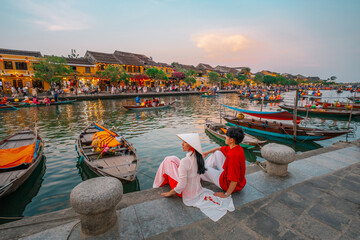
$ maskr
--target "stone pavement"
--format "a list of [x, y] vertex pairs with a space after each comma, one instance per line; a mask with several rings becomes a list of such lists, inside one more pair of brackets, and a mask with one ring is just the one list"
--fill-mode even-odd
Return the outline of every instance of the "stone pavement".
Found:
[[[261, 171], [255, 172], [247, 175], [247, 185], [240, 193], [232, 194], [236, 210], [226, 215], [216, 223], [207, 218], [199, 209], [185, 206], [179, 198], [161, 198], [132, 205], [118, 211], [119, 223], [112, 231], [92, 239], [253, 239], [360, 239], [360, 148], [356, 146], [352, 146], [332, 151], [323, 153], [296, 161], [289, 165], [289, 176], [284, 178], [269, 176]], [[74, 225], [79, 221], [75, 221], [22, 238], [23, 239], [80, 239], [79, 225]], [[207, 188], [217, 191], [216, 187], [212, 185]]]

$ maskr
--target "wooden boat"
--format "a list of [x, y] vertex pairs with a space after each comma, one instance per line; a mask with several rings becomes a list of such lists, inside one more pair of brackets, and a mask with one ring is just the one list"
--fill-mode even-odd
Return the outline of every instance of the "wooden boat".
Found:
[[[205, 131], [218, 140], [225, 144], [225, 140], [226, 136], [225, 132], [227, 131], [229, 127], [223, 124], [216, 123], [211, 121], [206, 121], [205, 124]], [[257, 139], [257, 138], [245, 133], [245, 136], [240, 146], [246, 149], [249, 149], [263, 145], [267, 141], [261, 141]]]
[[174, 104], [174, 102], [170, 102], [172, 103], [164, 104], [160, 104], [156, 106], [144, 106], [138, 105], [140, 106], [134, 105], [124, 105], [122, 106], [128, 110], [139, 111], [141, 111], [152, 110], [168, 108], [171, 107], [172, 104]]
[[0, 106], [0, 110], [17, 110], [19, 109], [15, 107], [10, 104], [1, 104]]
[[[352, 110], [354, 111], [348, 110], [328, 109], [315, 109], [302, 107], [298, 107], [297, 109], [297, 113], [304, 115], [307, 114], [310, 116], [323, 116], [342, 117], [349, 117], [350, 115], [350, 113], [353, 117], [360, 116], [360, 111], [358, 110]], [[285, 104], [278, 106], [289, 111], [294, 111], [294, 106]]]
[[[272, 122], [249, 119], [245, 118], [241, 120], [236, 117], [230, 116], [225, 116], [224, 119], [232, 126], [239, 126], [243, 128], [247, 132], [258, 135], [277, 137], [282, 138], [289, 139], [293, 139], [294, 129], [292, 124], [287, 124]], [[324, 130], [312, 128], [297, 126], [296, 136], [296, 140], [303, 141], [314, 141], [323, 140], [336, 137], [351, 132], [349, 131], [340, 131]]]
[[[11, 105], [18, 108], [27, 107], [33, 107], [48, 106], [47, 104], [43, 103], [36, 104], [30, 103], [26, 103], [20, 102], [22, 103], [11, 103]], [[51, 102], [50, 101], [50, 106], [54, 105], [71, 104], [75, 102], [77, 100], [65, 100], [67, 101]]]
[[[77, 138], [75, 147], [80, 157], [86, 164], [89, 168], [91, 170], [99, 176], [109, 176], [117, 178], [124, 182], [133, 182], [136, 178], [138, 163], [138, 157], [135, 148], [123, 137], [95, 123], [92, 123], [82, 131], [78, 138]], [[91, 145], [93, 142], [93, 138], [95, 134], [102, 137], [100, 138], [102, 143], [115, 146], [107, 152], [103, 150], [107, 147], [104, 145], [101, 152], [96, 152]]]
[[302, 95], [299, 97], [303, 98], [316, 99], [321, 99], [322, 97], [321, 96], [307, 95]]
[[[251, 101], [260, 101], [261, 103], [262, 99], [261, 97], [259, 98], [251, 98], [248, 96], [239, 95], [239, 98], [242, 99], [249, 99]], [[272, 99], [274, 100], [266, 99], [268, 100], [264, 99], [263, 101], [264, 103], [273, 102], [281, 102], [284, 100], [282, 99]]]
[[[0, 157], [1, 161], [0, 170], [0, 197], [4, 197], [18, 189], [29, 177], [33, 172], [41, 161], [43, 152], [43, 142], [35, 127], [35, 130], [25, 129], [10, 136], [0, 142]], [[7, 162], [3, 162], [6, 158]]]
[[204, 94], [200, 96], [205, 97], [217, 97], [220, 95], [218, 94], [214, 94], [216, 95], [212, 94], [208, 94], [206, 95]]
[[327, 109], [335, 109], [350, 110], [351, 108], [351, 107], [355, 110], [356, 110], [360, 109], [360, 104], [355, 104], [340, 102], [334, 103], [320, 102], [316, 102], [319, 104], [323, 106]]
[[356, 103], [360, 103], [360, 97], [348, 97], [348, 99]]

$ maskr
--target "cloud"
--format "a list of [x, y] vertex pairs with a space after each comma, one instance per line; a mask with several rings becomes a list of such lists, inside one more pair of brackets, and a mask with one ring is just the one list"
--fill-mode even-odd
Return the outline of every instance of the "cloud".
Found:
[[215, 33], [207, 34], [208, 33], [195, 36], [191, 39], [195, 42], [197, 47], [203, 49], [211, 55], [222, 55], [222, 54], [238, 52], [249, 47], [250, 43], [249, 39], [244, 36], [240, 34], [217, 34]]
[[20, 1], [19, 4], [26, 9], [24, 9], [31, 17], [31, 21], [42, 28], [49, 31], [73, 31], [82, 30], [86, 29], [90, 27], [88, 23], [89, 17], [83, 13], [76, 10], [77, 9], [74, 5], [72, 1], [40, 1], [31, 0], [27, 1]]

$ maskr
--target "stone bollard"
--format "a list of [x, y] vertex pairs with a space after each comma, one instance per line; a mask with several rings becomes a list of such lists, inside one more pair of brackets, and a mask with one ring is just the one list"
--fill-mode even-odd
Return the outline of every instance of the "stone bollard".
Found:
[[76, 186], [72, 191], [70, 197], [70, 203], [75, 212], [80, 213], [81, 231], [82, 235], [89, 236], [95, 236], [104, 233], [113, 227], [117, 222], [116, 207], [123, 195], [123, 188], [122, 184], [118, 179], [111, 177], [97, 177], [83, 182]]
[[271, 175], [282, 176], [287, 176], [287, 172], [288, 164], [294, 161], [295, 159], [295, 151], [291, 148], [287, 146], [279, 144], [274, 143], [270, 143], [261, 148], [261, 153], [262, 157], [264, 157], [267, 161], [266, 165], [266, 169], [267, 173]]

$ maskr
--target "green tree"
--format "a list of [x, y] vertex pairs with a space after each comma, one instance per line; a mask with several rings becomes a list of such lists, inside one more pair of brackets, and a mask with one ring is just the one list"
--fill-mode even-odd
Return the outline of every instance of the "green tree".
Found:
[[230, 73], [227, 73], [226, 76], [227, 82], [233, 82], [234, 80], [234, 75]]
[[150, 68], [148, 69], [147, 69], [145, 73], [146, 73], [146, 75], [155, 80], [155, 86], [158, 86], [159, 84], [159, 80], [168, 80], [168, 77], [167, 77], [165, 72], [156, 68]]
[[193, 84], [197, 82], [196, 81], [197, 72], [191, 69], [185, 72], [185, 74], [184, 82], [186, 82], [189, 86], [189, 84]]
[[209, 75], [209, 83], [212, 84], [218, 84], [220, 82], [220, 78], [218, 73], [214, 72], [211, 72], [207, 75]]
[[130, 79], [130, 75], [127, 73], [126, 72], [124, 68], [120, 66], [109, 65], [105, 70], [100, 73], [101, 77], [109, 79], [109, 81], [113, 83], [124, 82], [125, 82], [126, 85], [129, 79]]
[[255, 83], [260, 84], [264, 82], [264, 77], [260, 74], [256, 74], [254, 78], [254, 82], [257, 82]]
[[246, 67], [242, 69], [240, 73], [243, 74], [247, 75], [251, 75], [251, 69], [248, 67]]
[[263, 82], [267, 85], [276, 84], [277, 84], [277, 78], [273, 76], [267, 75], [265, 75], [264, 78]]
[[277, 84], [286, 85], [290, 84], [289, 83], [289, 80], [283, 76], [279, 75], [277, 77], [276, 75], [277, 83]]
[[39, 59], [39, 63], [35, 64], [34, 63], [35, 79], [45, 82], [47, 82], [52, 86], [53, 83], [61, 83], [63, 77], [67, 76], [68, 75], [73, 72], [69, 67], [65, 59], [55, 56], [47, 56]]
[[238, 74], [237, 77], [237, 79], [243, 81], [247, 79], [247, 76], [244, 74]]

